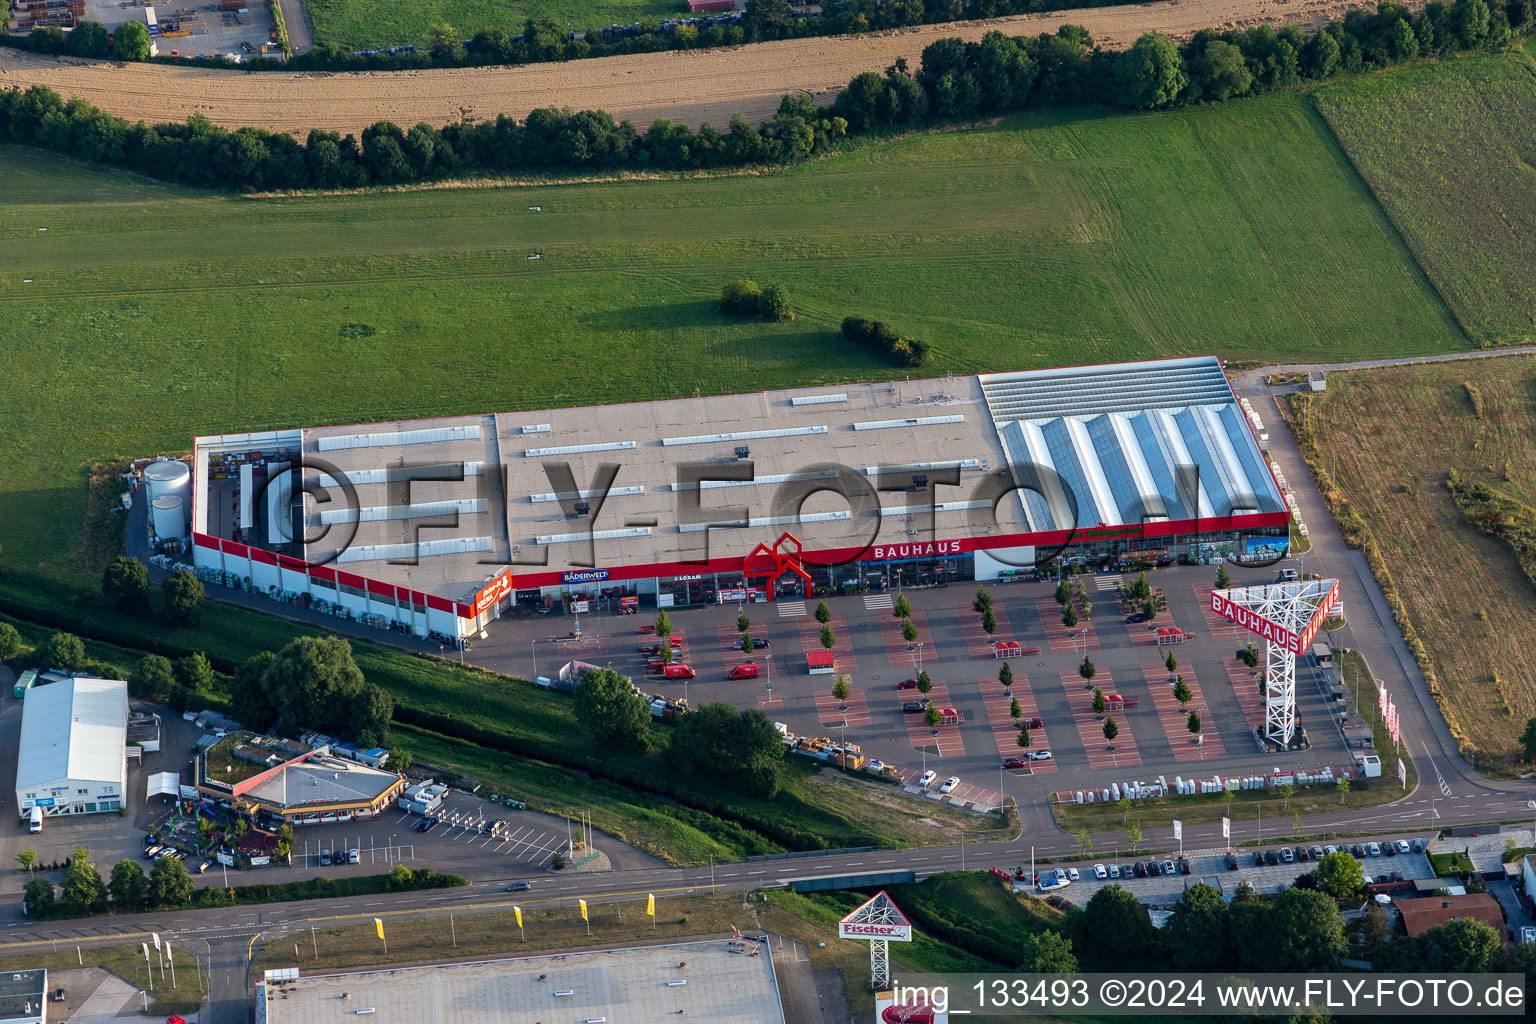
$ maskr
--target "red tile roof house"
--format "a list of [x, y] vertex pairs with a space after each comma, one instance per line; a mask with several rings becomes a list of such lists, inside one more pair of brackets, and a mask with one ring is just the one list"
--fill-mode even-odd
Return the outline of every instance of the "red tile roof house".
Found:
[[1457, 919], [1474, 918], [1481, 920], [1493, 927], [1503, 941], [1509, 941], [1500, 904], [1488, 893], [1473, 893], [1463, 895], [1437, 896], [1401, 900], [1395, 904], [1401, 915], [1405, 932], [1410, 937], [1418, 937], [1431, 928]]

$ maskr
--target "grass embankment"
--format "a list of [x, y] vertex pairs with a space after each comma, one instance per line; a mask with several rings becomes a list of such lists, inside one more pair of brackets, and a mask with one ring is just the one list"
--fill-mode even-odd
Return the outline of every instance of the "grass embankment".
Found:
[[[1536, 416], [1536, 361], [1514, 356], [1456, 364], [1416, 366], [1330, 374], [1328, 391], [1300, 398], [1304, 427], [1298, 434], [1327, 500], [1349, 536], [1368, 539], [1366, 552], [1464, 754], [1474, 753], [1479, 769], [1504, 775], [1522, 771], [1517, 738], [1536, 711], [1536, 666], [1528, 655], [1536, 641], [1536, 623], [1529, 613], [1536, 591], [1509, 545], [1467, 520], [1447, 485], [1453, 469], [1464, 486], [1483, 485], [1526, 505], [1536, 503], [1536, 442], [1529, 428]], [[1413, 423], [1412, 444], [1405, 444], [1404, 423]]]
[[[141, 944], [102, 946], [92, 945], [90, 940], [65, 939], [58, 943], [40, 942], [18, 944], [0, 954], [0, 972], [43, 968], [49, 970], [51, 986], [58, 972], [97, 967], [116, 975], [141, 990], [149, 988], [143, 951]], [[175, 984], [168, 968], [162, 978], [156, 967], [150, 1015], [163, 1017], [174, 1013], [186, 1015], [197, 1010], [207, 993], [206, 961], [193, 962], [202, 951], [176, 944], [172, 954], [176, 965]], [[79, 999], [76, 995], [67, 1004], [78, 1010]], [[56, 1015], [56, 1005], [49, 1004], [49, 1017]], [[16, 951], [18, 947], [27, 947], [25, 952]]]
[[1317, 104], [1360, 172], [1470, 336], [1482, 345], [1521, 343], [1536, 338], [1536, 167], [1536, 67], [1522, 54], [1512, 53], [1420, 65], [1390, 74], [1362, 76], [1318, 90]]
[[[1028, 935], [1059, 928], [1067, 915], [1028, 894], [1014, 894], [1009, 884], [986, 872], [937, 874], [919, 883], [888, 887], [887, 891], [902, 911], [928, 934], [960, 950], [1003, 968], [1017, 968], [1023, 954], [1021, 944]], [[1009, 870], [1013, 865], [996, 865]]]
[[[1299, 361], [1356, 357], [1437, 353], [1466, 343], [1305, 96], [1286, 94], [1175, 114], [1140, 116], [1077, 111], [1011, 118], [987, 128], [912, 136], [765, 176], [248, 200], [155, 185], [13, 148], [0, 148], [9, 212], [0, 234], [0, 279], [9, 282], [0, 358], [9, 378], [29, 381], [29, 403], [0, 436], [0, 542], [10, 563], [63, 572], [79, 528], [84, 467], [107, 456], [185, 450], [194, 434], [757, 390], [768, 380], [784, 385], [888, 378], [888, 364], [833, 337], [845, 314], [871, 315], [935, 345], [932, 375], [1195, 353]], [[787, 285], [800, 319], [777, 325], [729, 320], [715, 309], [722, 280], [740, 275]]]

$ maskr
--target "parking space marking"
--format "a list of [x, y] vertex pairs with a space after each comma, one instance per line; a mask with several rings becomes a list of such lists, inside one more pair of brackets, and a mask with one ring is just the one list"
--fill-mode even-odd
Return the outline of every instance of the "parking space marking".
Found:
[[1193, 590], [1199, 602], [1211, 638], [1233, 639], [1243, 635], [1244, 631], [1235, 624], [1213, 612], [1210, 607], [1210, 594], [1215, 589], [1212, 584], [1193, 584]]
[[756, 698], [756, 706], [760, 709], [765, 709], [780, 707], [784, 704], [783, 699], [781, 694], [775, 694], [771, 696], [761, 695]]
[[[846, 618], [839, 613], [833, 611], [827, 625], [831, 626], [834, 636], [834, 645], [832, 649], [835, 658], [838, 671], [847, 672], [857, 671], [858, 666]], [[813, 618], [806, 618], [799, 621], [798, 626], [804, 652], [818, 652], [824, 650], [820, 640], [822, 625]]]
[[1201, 742], [1188, 731], [1188, 714], [1173, 696], [1174, 685], [1168, 681], [1170, 674], [1162, 663], [1143, 664], [1142, 670], [1149, 687], [1160, 721], [1174, 754], [1175, 761], [1196, 761], [1226, 758], [1226, 751], [1216, 731], [1192, 666], [1184, 667], [1174, 675], [1182, 678], [1192, 696], [1186, 708], [1199, 714], [1202, 721]]
[[[1023, 672], [1015, 670], [1012, 678], [1011, 697], [1005, 696], [1003, 685], [994, 677], [982, 678], [979, 684], [988, 716], [1001, 757], [1025, 756], [1026, 750], [1017, 745], [1018, 728], [1010, 713], [1012, 700], [1019, 701], [1022, 721], [1040, 716], [1026, 676]], [[1054, 773], [1058, 770], [1054, 759], [1043, 761], [1030, 761], [1027, 768], [1015, 770], [1024, 774], [1039, 775]], [[1051, 750], [1048, 735], [1042, 727], [1030, 730], [1031, 750]]]
[[1261, 670], [1249, 667], [1246, 663], [1235, 657], [1227, 656], [1222, 659], [1230, 682], [1250, 728], [1263, 728], [1266, 719], [1265, 704], [1261, 689]]
[[822, 726], [867, 726], [873, 723], [864, 689], [855, 687], [851, 687], [845, 700], [838, 700], [830, 690], [815, 691], [815, 700], [819, 718]]
[[[1093, 710], [1092, 688], [1085, 686], [1085, 682], [1077, 670], [1061, 671], [1060, 679], [1066, 692], [1083, 745], [1088, 754], [1090, 766], [1095, 769], [1125, 768], [1142, 765], [1128, 717], [1122, 712], [1106, 713], [1106, 717], [1113, 717], [1119, 728], [1112, 745], [1106, 741], [1103, 732], [1103, 724]], [[1102, 689], [1106, 694], [1114, 692], [1113, 682], [1109, 672], [1101, 667], [1092, 681], [1093, 686]]]
[[920, 655], [911, 650], [902, 634], [904, 622], [893, 615], [881, 615], [878, 619], [887, 655], [893, 665], [917, 665], [919, 656], [924, 663], [935, 663], [941, 660], [942, 656], [927, 623], [925, 610], [919, 608], [912, 610], [911, 621], [918, 631], [918, 641], [922, 646]]
[[[924, 715], [902, 711], [902, 716], [913, 748], [934, 747], [940, 757], [965, 756], [965, 748], [960, 724], [947, 724], [932, 728], [927, 725]], [[935, 707], [944, 708], [951, 706], [946, 683], [936, 681], [927, 697]], [[915, 690], [901, 691], [901, 703], [922, 696]]]
[[[735, 646], [740, 643], [741, 635], [734, 623], [723, 623], [716, 628], [719, 641], [719, 649], [724, 659], [729, 662], [733, 659], [747, 660], [751, 657], [751, 653], [738, 650]], [[749, 631], [755, 639], [768, 639], [768, 631], [766, 622], [750, 622]], [[767, 655], [769, 650], [762, 652]]]
[[995, 658], [995, 641], [1016, 640], [1006, 609], [1002, 604], [994, 601], [993, 610], [997, 625], [996, 633], [989, 637], [982, 628], [981, 617], [970, 605], [958, 605], [955, 610], [957, 618], [961, 624], [964, 641], [970, 657], [979, 659]]
[[1043, 623], [1050, 649], [1053, 654], [1078, 653], [1101, 649], [1091, 619], [1081, 615], [1076, 626], [1066, 627], [1062, 621], [1063, 606], [1057, 604], [1054, 597], [1036, 598], [1036, 607]]

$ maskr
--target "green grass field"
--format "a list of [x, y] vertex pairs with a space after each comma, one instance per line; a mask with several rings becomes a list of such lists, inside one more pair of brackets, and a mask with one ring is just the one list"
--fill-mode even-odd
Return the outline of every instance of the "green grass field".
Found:
[[[190, 194], [0, 146], [0, 170], [11, 182], [0, 238], [0, 366], [9, 380], [27, 382], [0, 437], [0, 558], [62, 574], [82, 519], [85, 465], [100, 456], [186, 450], [197, 433], [630, 400], [890, 376], [890, 366], [832, 334], [845, 314], [877, 316], [935, 345], [932, 375], [1205, 352], [1247, 361], [1361, 358], [1452, 351], [1468, 344], [1303, 95], [1283, 95], [1180, 114], [1137, 116], [1077, 113], [885, 142], [782, 173], [754, 176], [306, 198], [253, 198]], [[788, 285], [801, 318], [778, 326], [724, 319], [714, 308], [722, 280], [741, 274]], [[342, 327], [363, 322], [377, 329], [369, 338], [343, 338]]]
[[1522, 53], [1429, 64], [1391, 74], [1362, 77], [1322, 89], [1316, 94], [1319, 107], [1423, 266], [1472, 337], [1483, 344], [1528, 342], [1536, 337], [1536, 65]]
[[463, 39], [482, 29], [500, 28], [513, 35], [521, 33], [527, 18], [548, 17], [567, 28], [578, 30], [687, 16], [686, 0], [533, 0], [524, 3], [513, 0], [432, 0], [419, 4], [395, 4], [374, 0], [309, 0], [304, 4], [316, 44], [331, 42], [349, 49], [425, 43], [431, 26], [444, 22], [458, 29]]

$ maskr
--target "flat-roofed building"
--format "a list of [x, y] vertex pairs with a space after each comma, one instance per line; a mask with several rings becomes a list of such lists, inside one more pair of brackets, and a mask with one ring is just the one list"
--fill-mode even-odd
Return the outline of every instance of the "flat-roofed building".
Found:
[[256, 987], [256, 1024], [319, 1024], [361, 1014], [374, 1024], [498, 1024], [567, 1021], [606, 1021], [627, 1024], [672, 1024], [680, 1020], [727, 1024], [783, 1024], [784, 1018], [772, 956], [767, 944], [715, 940], [510, 959], [312, 975], [293, 969], [270, 971]]
[[819, 587], [832, 591], [1014, 576], [1042, 561], [1157, 563], [1275, 558], [1287, 546], [1290, 513], [1218, 359], [1197, 357], [1097, 366], [762, 391], [758, 393], [197, 438], [193, 524], [195, 564], [229, 582], [385, 627], [455, 638], [481, 629], [515, 602], [652, 600], [657, 606], [766, 599]]

